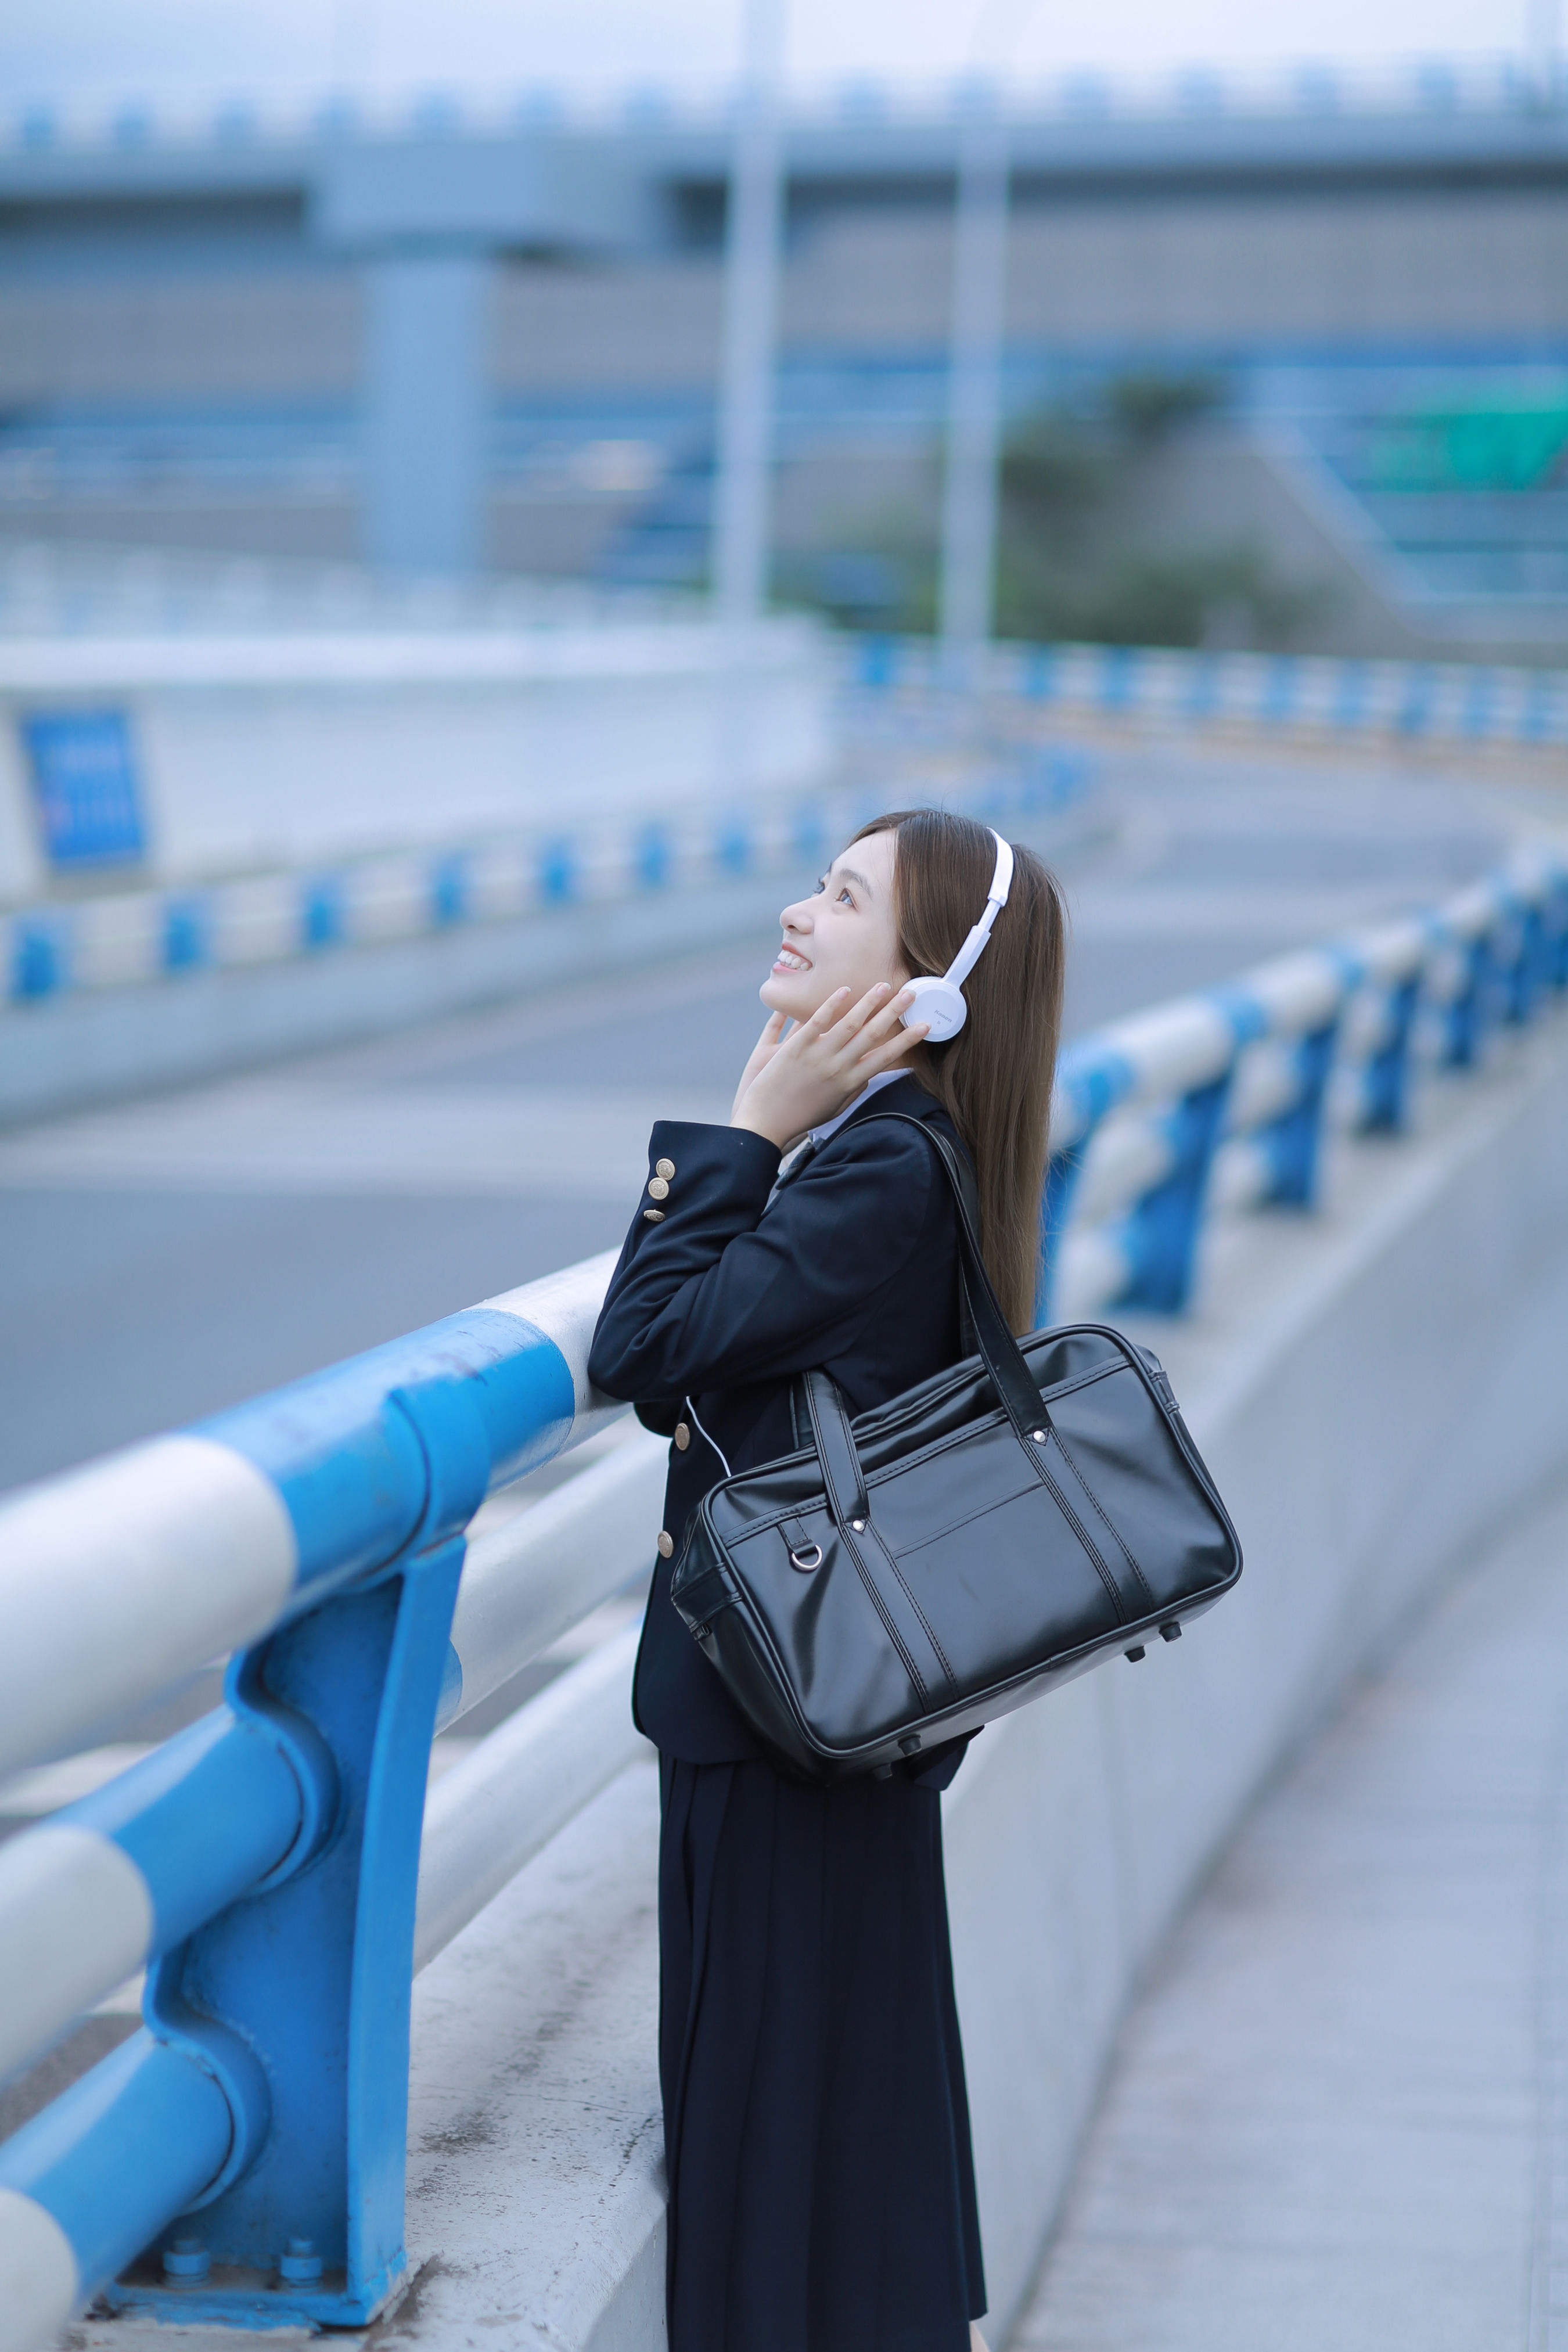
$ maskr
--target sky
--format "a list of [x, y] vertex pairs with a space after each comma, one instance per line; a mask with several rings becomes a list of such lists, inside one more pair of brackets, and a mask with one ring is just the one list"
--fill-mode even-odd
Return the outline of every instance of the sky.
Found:
[[[389, 98], [435, 87], [495, 95], [538, 84], [592, 98], [653, 84], [701, 89], [726, 82], [736, 67], [742, 0], [5, 0], [0, 8], [0, 103], [136, 95], [156, 105], [227, 94], [296, 96], [339, 87]], [[981, 69], [1025, 81], [1088, 68], [1131, 78], [1202, 63], [1245, 75], [1321, 60], [1356, 68], [1413, 58], [1484, 59], [1524, 55], [1556, 12], [1557, 0], [1316, 0], [1310, 10], [1279, 0], [1095, 0], [1092, 9], [1055, 0], [784, 0], [786, 73], [804, 90], [869, 79], [926, 88]]]

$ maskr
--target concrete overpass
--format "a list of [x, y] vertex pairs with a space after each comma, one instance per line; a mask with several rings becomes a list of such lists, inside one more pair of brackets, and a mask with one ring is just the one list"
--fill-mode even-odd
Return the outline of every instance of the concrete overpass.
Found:
[[[642, 510], [661, 466], [699, 506], [711, 441], [732, 122], [727, 111], [645, 100], [611, 120], [527, 101], [468, 111], [436, 99], [393, 121], [331, 109], [307, 123], [231, 108], [209, 121], [167, 123], [135, 107], [89, 124], [38, 109], [15, 121], [0, 153], [0, 395], [10, 408], [0, 490], [35, 527], [177, 537], [410, 565], [592, 566], [614, 526]], [[998, 114], [1011, 205], [1004, 405], [1084, 371], [1131, 364], [1240, 367], [1246, 399], [1291, 409], [1290, 370], [1316, 371], [1307, 409], [1355, 406], [1365, 370], [1557, 367], [1568, 345], [1561, 191], [1568, 162], [1564, 118], [1550, 89], [1428, 68], [1400, 87], [1316, 79], [1264, 96], [1205, 80], [1129, 105], [1112, 89], [1080, 84]], [[783, 123], [782, 449], [833, 457], [800, 494], [801, 509], [864, 491], [868, 462], [895, 496], [946, 409], [954, 198], [962, 149], [983, 98], [935, 108], [864, 92]], [[1560, 520], [1531, 508], [1530, 561], [1500, 558], [1521, 639], [1549, 622]], [[1237, 528], [1328, 538], [1342, 453], [1321, 449], [1315, 525], [1276, 487], [1238, 491]], [[1476, 602], [1451, 565], [1436, 604]], [[1500, 529], [1473, 500], [1458, 539]], [[1458, 519], [1429, 516], [1421, 528], [1447, 544]]]

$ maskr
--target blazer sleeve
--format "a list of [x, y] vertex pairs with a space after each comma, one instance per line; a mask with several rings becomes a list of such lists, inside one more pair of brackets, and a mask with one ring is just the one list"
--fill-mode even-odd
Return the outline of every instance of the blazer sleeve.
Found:
[[660, 1121], [649, 1143], [650, 1179], [660, 1160], [675, 1168], [661, 1199], [645, 1192], [605, 1300], [589, 1358], [590, 1379], [606, 1393], [624, 1400], [665, 1398], [794, 1374], [820, 1362], [869, 1318], [879, 1293], [910, 1262], [924, 1223], [932, 1176], [931, 1153], [918, 1133], [887, 1120], [846, 1127], [769, 1203], [781, 1154], [749, 1129]]

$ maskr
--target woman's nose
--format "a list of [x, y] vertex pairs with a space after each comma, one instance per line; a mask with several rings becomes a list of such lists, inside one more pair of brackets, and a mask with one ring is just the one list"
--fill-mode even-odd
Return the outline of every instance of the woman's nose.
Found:
[[808, 903], [797, 902], [784, 908], [781, 912], [780, 919], [781, 928], [785, 930], [808, 931], [811, 927]]

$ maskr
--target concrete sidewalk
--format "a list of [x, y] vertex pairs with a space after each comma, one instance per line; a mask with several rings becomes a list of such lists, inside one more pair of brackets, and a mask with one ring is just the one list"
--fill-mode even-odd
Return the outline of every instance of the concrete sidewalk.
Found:
[[1124, 2031], [1052, 2252], [1014, 2343], [1015, 2352], [1537, 2352], [1568, 2347], [1568, 1488], [1562, 1489], [1446, 1595], [1406, 1648], [1359, 1691], [1237, 1839], [1169, 1947]]

